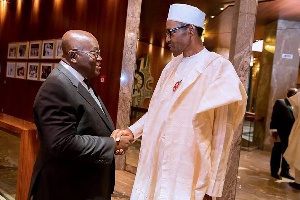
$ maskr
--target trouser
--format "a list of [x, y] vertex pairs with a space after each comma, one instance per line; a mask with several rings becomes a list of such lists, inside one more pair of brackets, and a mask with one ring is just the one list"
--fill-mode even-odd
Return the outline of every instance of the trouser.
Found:
[[282, 156], [286, 149], [286, 145], [282, 145], [281, 142], [274, 142], [274, 145], [272, 149], [271, 155], [270, 166], [271, 170], [271, 174], [278, 174], [278, 172], [280, 168], [280, 163], [281, 165], [281, 173], [285, 173], [289, 172], [290, 167], [286, 160], [285, 160], [283, 156]]

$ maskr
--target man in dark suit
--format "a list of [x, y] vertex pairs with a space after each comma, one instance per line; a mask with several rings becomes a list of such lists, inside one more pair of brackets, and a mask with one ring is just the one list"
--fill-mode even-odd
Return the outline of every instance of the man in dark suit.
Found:
[[[283, 99], [278, 99], [275, 103], [273, 107], [272, 117], [271, 119], [270, 128], [273, 136], [275, 140], [271, 155], [270, 168], [271, 166], [271, 176], [277, 179], [280, 178], [278, 174], [281, 162], [281, 169], [280, 176], [283, 177], [294, 180], [294, 178], [290, 175], [289, 170], [290, 169], [289, 165], [286, 161], [282, 155], [288, 147], [288, 139], [293, 125], [295, 120], [293, 113], [293, 109], [290, 103], [287, 98]], [[295, 88], [290, 88], [287, 94], [287, 97], [290, 97], [296, 94], [299, 91]]]
[[118, 154], [123, 153], [133, 140], [133, 136], [123, 136], [119, 138], [114, 137], [119, 130], [115, 130], [113, 123], [104, 105], [87, 80], [87, 78], [91, 78], [100, 74], [100, 63], [102, 59], [100, 55], [99, 45], [95, 37], [91, 34], [87, 32], [78, 30], [73, 30], [65, 33], [62, 39], [63, 56], [61, 61], [48, 77], [41, 87], [36, 96], [34, 103], [34, 119], [38, 130], [40, 142], [40, 150], [34, 168], [29, 197], [33, 196], [33, 199], [40, 200], [104, 200], [111, 199], [112, 191], [113, 193], [115, 173], [114, 153]]

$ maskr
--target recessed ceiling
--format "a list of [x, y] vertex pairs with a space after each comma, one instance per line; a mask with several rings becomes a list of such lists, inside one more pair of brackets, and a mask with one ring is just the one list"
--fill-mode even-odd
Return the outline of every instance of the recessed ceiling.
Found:
[[[139, 40], [148, 43], [163, 47], [165, 46], [165, 24], [169, 8], [170, 5], [174, 3], [183, 3], [195, 6], [205, 12], [209, 21], [206, 27], [206, 34], [209, 36], [205, 38], [205, 45], [209, 48], [218, 47], [225, 48], [229, 48], [230, 42], [234, 6], [234, 1], [222, 0], [146, 0], [142, 0], [142, 6], [141, 19], [140, 23]], [[255, 35], [254, 39], [262, 39], [264, 32], [264, 26], [279, 19], [294, 21], [300, 21], [300, 0], [260, 0], [258, 4], [256, 27]], [[210, 18], [213, 14], [214, 18]]]

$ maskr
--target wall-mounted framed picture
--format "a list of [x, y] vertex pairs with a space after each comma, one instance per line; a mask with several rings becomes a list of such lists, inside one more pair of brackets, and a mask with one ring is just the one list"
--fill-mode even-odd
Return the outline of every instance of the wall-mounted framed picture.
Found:
[[54, 58], [55, 44], [55, 40], [44, 40], [42, 44], [42, 58], [47, 59], [52, 59]]
[[26, 79], [27, 65], [27, 63], [25, 62], [16, 62], [16, 76], [14, 77], [21, 79]]
[[7, 62], [6, 73], [6, 77], [9, 77], [14, 78], [15, 76], [15, 67], [16, 63], [14, 62]]
[[28, 53], [29, 43], [27, 42], [20, 42], [18, 43], [17, 52], [17, 58], [20, 59], [27, 59], [28, 57]]
[[41, 81], [45, 81], [47, 77], [48, 77], [52, 70], [53, 66], [53, 64], [51, 63], [41, 63], [40, 65], [39, 76], [39, 80]]
[[59, 64], [60, 63], [53, 63], [53, 68], [52, 69], [56, 68]]
[[62, 47], [62, 40], [61, 39], [57, 39], [56, 41], [55, 39], [55, 57], [56, 59], [60, 59], [61, 58], [63, 54]]
[[31, 62], [33, 63], [28, 63], [27, 68], [27, 80], [38, 80], [39, 74], [39, 68], [40, 64], [35, 62]]
[[29, 46], [29, 59], [36, 59], [40, 58], [41, 52], [41, 43], [43, 42], [39, 41], [30, 41]]
[[16, 43], [9, 43], [8, 46], [8, 51], [7, 58], [10, 59], [15, 59], [17, 55], [17, 48], [18, 44]]

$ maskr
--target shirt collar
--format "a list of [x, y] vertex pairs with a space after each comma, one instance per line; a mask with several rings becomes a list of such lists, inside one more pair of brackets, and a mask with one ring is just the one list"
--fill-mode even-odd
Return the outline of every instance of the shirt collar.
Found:
[[64, 67], [75, 76], [78, 81], [88, 90], [88, 88], [86, 84], [85, 84], [83, 80], [84, 80], [84, 77], [77, 71], [69, 65], [63, 61], [60, 61], [60, 64]]

